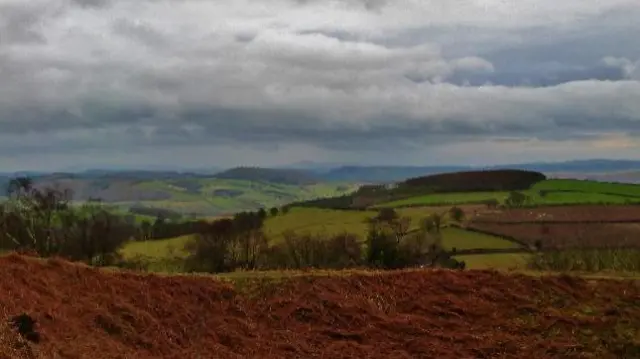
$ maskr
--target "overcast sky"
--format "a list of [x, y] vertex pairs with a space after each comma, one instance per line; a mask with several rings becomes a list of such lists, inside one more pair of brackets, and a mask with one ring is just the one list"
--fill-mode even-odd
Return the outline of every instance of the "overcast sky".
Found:
[[22, 169], [48, 170], [81, 167], [171, 165], [189, 167], [286, 164], [301, 161], [431, 165], [444, 164], [486, 164], [583, 158], [640, 158], [640, 1], [636, 0], [291, 0], [171, 0], [0, 0], [0, 172]]

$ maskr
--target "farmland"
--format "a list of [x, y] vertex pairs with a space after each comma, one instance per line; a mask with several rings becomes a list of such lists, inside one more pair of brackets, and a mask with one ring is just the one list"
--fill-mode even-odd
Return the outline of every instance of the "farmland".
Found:
[[448, 250], [456, 249], [457, 250], [486, 249], [512, 249], [521, 248], [518, 244], [493, 235], [489, 235], [470, 231], [455, 227], [450, 227], [442, 230], [443, 244], [444, 248]]
[[468, 226], [473, 229], [499, 236], [514, 238], [534, 246], [538, 241], [545, 249], [576, 248], [583, 248], [640, 247], [640, 223], [627, 224], [609, 223], [563, 223], [559, 224], [513, 223], [472, 223]]
[[473, 222], [494, 222], [498, 223], [545, 222], [640, 222], [640, 206], [636, 205], [622, 205], [618, 206], [612, 205], [607, 206], [597, 205], [581, 205], [577, 206], [557, 206], [546, 207], [542, 206], [534, 208], [516, 208], [500, 211], [489, 211], [478, 213], [473, 218]]
[[[291, 202], [349, 194], [358, 187], [353, 183], [303, 182], [297, 183], [291, 179], [285, 183], [262, 180], [254, 180], [227, 178], [219, 178], [212, 176], [182, 174], [166, 175], [158, 174], [153, 178], [153, 174], [141, 177], [126, 173], [122, 175], [115, 175], [103, 177], [79, 176], [72, 174], [46, 176], [36, 179], [35, 184], [40, 187], [58, 187], [72, 191], [74, 202], [81, 204], [91, 198], [98, 198], [121, 212], [127, 212], [133, 207], [139, 207], [169, 211], [185, 216], [196, 215], [200, 217], [214, 216], [265, 207], [280, 206]], [[5, 192], [0, 190], [0, 200]]]
[[552, 179], [539, 182], [532, 186], [531, 189], [535, 191], [566, 192], [574, 192], [585, 193], [602, 194], [617, 195], [630, 198], [636, 197], [640, 198], [640, 186], [635, 184], [613, 183], [607, 183], [584, 180], [560, 179]]
[[[0, 358], [40, 359], [58, 356], [84, 358], [137, 357], [260, 357], [267, 353], [273, 357], [391, 358], [418, 357], [458, 358], [463, 357], [569, 357], [575, 353], [598, 358], [637, 357], [640, 350], [637, 299], [640, 294], [638, 282], [548, 275], [565, 271], [634, 278], [640, 270], [640, 225], [638, 205], [531, 206], [524, 208], [472, 204], [473, 192], [438, 193], [439, 197], [457, 198], [459, 212], [446, 205], [385, 207], [354, 210], [289, 206], [280, 211], [243, 213], [221, 220], [187, 228], [186, 234], [166, 239], [126, 240], [106, 268], [98, 269], [57, 259], [34, 259], [15, 254], [0, 256], [0, 268], [6, 274], [0, 284], [2, 319], [23, 312], [36, 318], [42, 341], [32, 345], [6, 325], [0, 328]], [[64, 346], [70, 337], [83, 341], [83, 346]], [[80, 231], [68, 233], [86, 241]], [[191, 271], [216, 274], [185, 275]], [[560, 194], [581, 194], [564, 190]], [[540, 198], [552, 196], [546, 191]]]
[[493, 254], [483, 254], [461, 255], [454, 257], [458, 260], [464, 261], [468, 269], [507, 269], [522, 270], [527, 268], [530, 254], [522, 253], [497, 253]]
[[[593, 181], [564, 179], [562, 180], [552, 179], [538, 182], [520, 191], [529, 197], [528, 206], [563, 205], [596, 204], [621, 204], [640, 203], [640, 185], [615, 183], [601, 183]], [[503, 204], [510, 192], [500, 191], [464, 191], [466, 192], [442, 193], [434, 192], [386, 202], [377, 203], [374, 207], [392, 207], [396, 208], [409, 206], [450, 205], [468, 203], [482, 203], [492, 199]]]
[[[444, 177], [434, 176], [407, 181], [398, 188], [389, 190], [372, 188], [360, 193], [381, 198], [394, 191], [416, 191], [416, 187], [402, 187], [409, 183], [426, 183], [436, 187], [445, 177], [455, 179], [446, 190], [460, 188], [459, 192], [425, 194], [391, 202], [375, 203], [366, 210], [348, 210], [315, 207], [309, 203], [301, 207], [293, 205], [287, 213], [267, 218], [263, 228], [272, 245], [280, 243], [285, 233], [332, 236], [344, 233], [355, 234], [361, 243], [365, 241], [369, 227], [368, 221], [382, 208], [396, 208], [399, 216], [411, 218], [409, 231], [417, 231], [424, 219], [432, 213], [445, 214], [453, 204], [464, 210], [464, 221], [454, 227], [449, 226], [450, 218], [446, 218], [440, 241], [442, 248], [448, 251], [463, 251], [455, 257], [469, 261], [470, 268], [486, 268], [493, 260], [493, 268], [510, 268], [512, 259], [521, 267], [522, 258], [531, 258], [524, 254], [539, 247], [545, 250], [560, 250], [570, 248], [624, 248], [640, 246], [640, 231], [636, 223], [640, 223], [640, 205], [622, 204], [635, 200], [640, 186], [577, 180], [541, 179], [527, 172], [510, 172], [511, 179], [503, 181], [502, 186], [529, 186], [523, 192], [530, 198], [523, 208], [488, 208], [483, 202], [494, 198], [499, 203], [504, 203], [510, 192], [500, 191], [463, 192], [466, 185], [461, 174], [448, 174]], [[182, 249], [191, 237], [184, 236], [178, 238], [163, 240], [151, 245], [148, 256], [164, 263], [176, 257], [184, 257], [187, 253]], [[140, 256], [145, 252], [143, 242], [125, 246], [122, 251], [125, 257]], [[492, 188], [497, 186], [490, 181], [495, 173], [484, 175], [486, 181], [473, 185], [479, 188]], [[528, 180], [518, 179], [519, 175], [532, 178]]]
[[[368, 220], [377, 215], [377, 211], [346, 211], [306, 208], [293, 208], [289, 213], [268, 218], [265, 223], [264, 231], [274, 245], [279, 243], [286, 232], [294, 232], [299, 235], [310, 234], [333, 235], [343, 233], [352, 233], [357, 235], [362, 242], [365, 238], [368, 230]], [[137, 242], [130, 242], [122, 248], [121, 252], [126, 258], [133, 259], [137, 257], [145, 258], [151, 263], [151, 267], [160, 271], [176, 271], [171, 268], [166, 268], [174, 263], [175, 258], [183, 258], [188, 254], [184, 249], [185, 245], [195, 237], [187, 235], [169, 239]], [[477, 233], [454, 227], [449, 227], [442, 230], [442, 246], [448, 250], [454, 249], [459, 250], [486, 249], [492, 250], [517, 249], [522, 248], [515, 243], [497, 236]], [[403, 208], [398, 211], [399, 215], [411, 218], [411, 225], [410, 230], [416, 230], [421, 220], [433, 213], [441, 213], [448, 207], [415, 207], [413, 208]], [[468, 211], [478, 210], [478, 206], [462, 206]]]
[[465, 204], [474, 203], [482, 203], [488, 200], [495, 200], [502, 202], [508, 197], [509, 193], [507, 192], [471, 192], [467, 193], [439, 193], [423, 195], [386, 203], [382, 203], [373, 207], [389, 207], [398, 208], [403, 207], [422, 206], [445, 205]]

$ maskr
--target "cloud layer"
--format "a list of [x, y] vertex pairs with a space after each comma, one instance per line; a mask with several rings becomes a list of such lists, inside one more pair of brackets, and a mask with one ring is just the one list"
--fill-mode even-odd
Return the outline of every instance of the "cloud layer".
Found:
[[[62, 167], [74, 164], [178, 163], [188, 165], [278, 164], [303, 160], [346, 159], [350, 161], [427, 163], [512, 161], [516, 152], [521, 160], [594, 154], [598, 157], [637, 156], [640, 133], [640, 44], [640, 4], [635, 0], [567, 0], [560, 3], [550, 0], [360, 1], [274, 0], [268, 3], [243, 0], [199, 1], [139, 0], [0, 0], [0, 167]], [[623, 141], [625, 146], [602, 145]]]

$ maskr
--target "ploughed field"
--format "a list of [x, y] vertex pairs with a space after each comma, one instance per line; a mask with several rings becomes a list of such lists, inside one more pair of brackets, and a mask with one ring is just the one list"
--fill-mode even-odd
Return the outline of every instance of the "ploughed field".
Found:
[[479, 222], [470, 224], [469, 228], [490, 234], [517, 239], [529, 245], [535, 245], [538, 240], [542, 243], [543, 248], [621, 248], [640, 248], [640, 223], [630, 224], [608, 223], [538, 224], [530, 223], [485, 223]]
[[514, 223], [523, 222], [534, 222], [538, 223], [543, 222], [636, 222], [640, 223], [640, 205], [573, 205], [571, 206], [557, 206], [526, 208], [517, 208], [501, 211], [479, 211], [470, 219], [474, 222], [492, 222], [503, 223], [510, 222]]
[[541, 244], [543, 248], [640, 248], [640, 206], [628, 205], [616, 206], [612, 205], [606, 206], [585, 205], [580, 206], [546, 207], [510, 209], [502, 211], [489, 211], [479, 212], [472, 216], [467, 223], [466, 228], [480, 232], [514, 239], [529, 245]]
[[[162, 276], [103, 271], [58, 260], [41, 260], [10, 255], [1, 258], [0, 301], [0, 358], [343, 358], [632, 358], [640, 356], [640, 285], [632, 280], [589, 280], [563, 276], [534, 277], [486, 271], [451, 271], [445, 270], [381, 272], [337, 272], [330, 275], [306, 275], [287, 277], [285, 271], [277, 278], [227, 282], [208, 276]], [[28, 342], [3, 319], [23, 313], [35, 318], [40, 339], [38, 343]]]

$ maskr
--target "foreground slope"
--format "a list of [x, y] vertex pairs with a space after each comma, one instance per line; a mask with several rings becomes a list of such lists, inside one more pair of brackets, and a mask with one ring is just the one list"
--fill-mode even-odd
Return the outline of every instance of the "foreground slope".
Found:
[[221, 281], [205, 276], [167, 277], [106, 272], [57, 260], [44, 261], [12, 255], [0, 259], [0, 313], [7, 317], [22, 313], [35, 317], [41, 337], [40, 344], [19, 345], [23, 341], [2, 322], [0, 329], [0, 358], [314, 358], [546, 358], [595, 357], [599, 358], [636, 357], [640, 354], [640, 322], [632, 319], [640, 317], [640, 287], [633, 281], [588, 281], [566, 277], [538, 278], [506, 275], [487, 271], [413, 271], [326, 276], [300, 276], [278, 282], [243, 282], [240, 292]]

